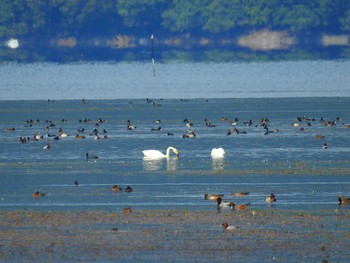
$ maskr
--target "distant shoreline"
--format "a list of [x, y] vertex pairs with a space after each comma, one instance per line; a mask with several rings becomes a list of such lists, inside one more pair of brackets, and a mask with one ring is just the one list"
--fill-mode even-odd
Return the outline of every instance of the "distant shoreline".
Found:
[[[271, 31], [266, 28], [258, 31], [227, 37], [217, 37], [213, 36], [203, 37], [198, 37], [187, 34], [171, 36], [155, 36], [154, 41], [156, 60], [182, 59], [195, 60], [213, 60], [220, 61], [274, 59], [298, 59], [303, 58], [316, 59], [332, 57], [337, 58], [349, 58], [350, 36], [345, 34], [334, 35], [324, 34], [302, 38], [291, 35], [285, 31]], [[38, 41], [34, 39], [18, 39], [19, 47], [12, 49], [6, 46], [6, 40], [2, 40], [0, 60], [39, 61], [51, 61], [104, 60], [123, 60], [130, 61], [151, 59], [151, 39], [145, 36], [125, 35], [119, 34], [111, 37], [100, 37], [85, 39], [80, 39], [73, 36], [62, 38], [45, 39]]]

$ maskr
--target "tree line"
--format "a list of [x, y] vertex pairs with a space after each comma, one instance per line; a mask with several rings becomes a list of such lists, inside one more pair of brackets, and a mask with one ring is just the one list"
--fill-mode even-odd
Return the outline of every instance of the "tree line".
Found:
[[0, 38], [23, 37], [38, 39], [49, 39], [53, 37], [65, 37], [69, 36], [84, 37], [108, 36], [118, 34], [150, 35], [151, 33], [174, 34], [188, 34], [200, 36], [209, 34], [227, 36], [240, 32], [263, 29], [278, 30], [284, 30], [295, 35], [308, 35], [320, 32], [339, 34], [350, 33], [350, 0], [344, 0], [192, 0], [64, 0], [1, 0], [0, 9]]

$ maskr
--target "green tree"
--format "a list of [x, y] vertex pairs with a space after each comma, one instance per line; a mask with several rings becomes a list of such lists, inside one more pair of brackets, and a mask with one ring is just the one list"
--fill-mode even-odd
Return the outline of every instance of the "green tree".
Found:
[[244, 0], [244, 5], [243, 10], [245, 19], [244, 23], [248, 26], [255, 28], [270, 27], [271, 27], [271, 22], [273, 13], [278, 7], [278, 5], [279, 1], [277, 0], [246, 0], [245, 2]]
[[111, 34], [111, 32], [115, 32], [117, 28], [121, 23], [121, 21], [118, 16], [116, 8], [116, 0], [106, 0], [102, 1], [96, 0], [52, 0], [51, 8], [52, 16], [52, 29], [55, 33], [80, 35], [98, 35]]
[[203, 22], [202, 27], [203, 31], [207, 31], [213, 33], [217, 33], [226, 32], [232, 29], [242, 23], [243, 18], [242, 13], [242, 7], [241, 0], [214, 0], [209, 3], [203, 10], [202, 19]]
[[130, 28], [137, 28], [140, 30], [146, 30], [160, 28], [161, 18], [161, 14], [168, 4], [168, 0], [117, 0], [117, 7], [118, 13], [123, 19], [124, 25]]
[[344, 16], [340, 19], [341, 25], [341, 29], [345, 31], [350, 31], [350, 7], [349, 9], [345, 11]]
[[162, 13], [162, 19], [163, 17], [162, 26], [166, 29], [175, 32], [184, 32], [193, 30], [195, 31], [202, 27], [203, 21], [202, 12], [212, 0], [195, 0], [191, 1], [183, 0], [173, 0], [171, 6]]
[[0, 6], [0, 37], [11, 35], [16, 36], [15, 31], [13, 31], [13, 26], [15, 23], [15, 17], [14, 6], [13, 1], [3, 1]]
[[15, 37], [32, 35], [30, 36], [40, 36], [44, 30], [46, 25], [46, 14], [44, 11], [47, 4], [45, 0], [38, 0], [34, 1], [30, 0], [2, 0], [0, 7], [0, 36], [11, 36]]

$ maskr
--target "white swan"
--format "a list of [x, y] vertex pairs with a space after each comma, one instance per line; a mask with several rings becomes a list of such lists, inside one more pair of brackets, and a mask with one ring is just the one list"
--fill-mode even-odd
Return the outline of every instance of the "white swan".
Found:
[[211, 156], [214, 157], [224, 157], [225, 153], [224, 149], [222, 148], [213, 148], [211, 152]]
[[157, 150], [144, 150], [143, 153], [145, 158], [153, 159], [168, 158], [170, 155], [170, 150], [172, 150], [178, 157], [179, 153], [177, 149], [173, 147], [168, 147], [166, 151], [166, 154], [164, 154], [161, 152]]

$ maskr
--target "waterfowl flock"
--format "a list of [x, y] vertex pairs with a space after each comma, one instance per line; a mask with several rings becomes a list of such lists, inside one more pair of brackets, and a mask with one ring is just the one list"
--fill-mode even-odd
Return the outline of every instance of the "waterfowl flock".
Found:
[[[82, 144], [85, 140], [98, 141], [102, 139], [113, 140], [119, 133], [137, 137], [144, 136], [174, 136], [168, 145], [175, 145], [158, 149], [156, 147], [143, 150], [138, 150], [140, 158], [151, 160], [166, 159], [174, 157], [181, 159], [181, 156], [190, 156], [190, 152], [175, 144], [177, 140], [190, 138], [194, 140], [201, 138], [203, 134], [213, 134], [223, 140], [228, 140], [244, 138], [253, 134], [266, 138], [273, 136], [283, 136], [286, 130], [305, 135], [321, 149], [330, 149], [324, 152], [331, 151], [333, 140], [329, 140], [332, 134], [329, 129], [345, 129], [350, 128], [349, 124], [344, 123], [340, 117], [333, 119], [327, 119], [323, 117], [313, 118], [302, 116], [298, 116], [291, 120], [286, 120], [285, 126], [266, 117], [250, 116], [246, 118], [222, 116], [208, 118], [203, 116], [200, 120], [181, 117], [169, 126], [169, 121], [159, 118], [155, 113], [146, 120], [133, 120], [125, 118], [118, 123], [122, 128], [118, 130], [115, 119], [97, 118], [81, 118], [77, 120], [72, 120], [66, 117], [55, 120], [42, 121], [36, 118], [26, 120], [21, 126], [26, 129], [11, 126], [7, 126], [2, 129], [9, 137], [11, 134], [22, 135], [17, 138], [20, 143], [41, 142], [40, 148], [47, 150], [46, 153], [54, 152], [56, 144], [66, 140], [74, 141], [82, 140]], [[214, 143], [202, 145], [207, 148], [205, 155], [214, 159], [228, 159], [236, 154], [233, 144]], [[85, 159], [94, 162], [99, 162], [108, 150], [108, 143], [105, 152], [94, 152], [94, 149], [86, 149], [91, 152], [82, 151], [81, 156], [85, 154]], [[250, 209], [248, 203], [239, 204], [231, 200], [221, 200], [219, 207], [228, 207], [234, 210]], [[157, 103], [149, 98], [146, 102], [154, 107], [154, 111], [164, 107], [165, 103]], [[271, 194], [266, 197], [266, 202], [272, 204], [276, 202], [276, 197]], [[205, 199], [218, 201], [218, 197], [223, 198], [223, 196], [207, 194]], [[239, 192], [237, 193], [230, 193], [231, 197], [239, 196], [241, 197], [249, 195], [249, 192]], [[181, 145], [190, 144], [192, 140], [184, 140]], [[339, 204], [346, 204], [346, 199], [340, 199]], [[84, 105], [90, 104], [85, 100]], [[318, 127], [314, 132], [313, 127]]]
[[[242, 136], [261, 131], [261, 135], [270, 135], [276, 133], [283, 133], [284, 131], [271, 125], [276, 125], [271, 122], [269, 118], [262, 117], [257, 120], [250, 119], [242, 120], [237, 117], [232, 118], [224, 117], [220, 117], [217, 124], [212, 120], [204, 117], [204, 125], [194, 122], [187, 118], [183, 118], [184, 130], [182, 133], [178, 134], [180, 138], [197, 138], [201, 136], [200, 132], [205, 127], [215, 130], [219, 129], [223, 130], [222, 134]], [[91, 138], [94, 140], [105, 139], [109, 139], [107, 128], [103, 127], [100, 131], [100, 127], [110, 121], [99, 117], [96, 121], [89, 118], [82, 118], [77, 121], [82, 125], [94, 125], [94, 128], [89, 132], [87, 127], [80, 127], [73, 131], [67, 131], [62, 127], [73, 121], [62, 117], [59, 121], [45, 120], [43, 132], [37, 129], [32, 135], [23, 135], [19, 137], [18, 141], [25, 143], [32, 141], [40, 141], [47, 138], [48, 139], [54, 138], [56, 140], [71, 138], [79, 140]], [[291, 123], [292, 128], [298, 128], [300, 132], [305, 132], [306, 128], [310, 129], [315, 125], [330, 128], [336, 127], [344, 129], [350, 127], [350, 124], [345, 124], [339, 116], [334, 119], [327, 120], [323, 117], [318, 118], [302, 116], [297, 116]], [[160, 126], [163, 122], [161, 119], [154, 119], [149, 122], [160, 125], [156, 127], [150, 127], [148, 131], [156, 132], [170, 136], [176, 135], [174, 131], [180, 127], [172, 128], [174, 130]], [[216, 157], [223, 157], [228, 149], [223, 150], [223, 147], [215, 147], [211, 149], [211, 156]], [[314, 134], [314, 138], [322, 141], [320, 146], [324, 149], [327, 149], [331, 146], [326, 142], [327, 138], [324, 134]], [[42, 122], [38, 119], [30, 119], [25, 121], [25, 127], [32, 128], [40, 127]], [[130, 119], [125, 120], [127, 131], [133, 131], [137, 128]], [[145, 101], [153, 106], [161, 107], [163, 105], [150, 99]], [[5, 127], [4, 132], [13, 132], [17, 131], [16, 127]], [[151, 153], [145, 157], [153, 158]], [[159, 153], [153, 153], [160, 157], [162, 158]], [[86, 99], [83, 104], [87, 104]]]

